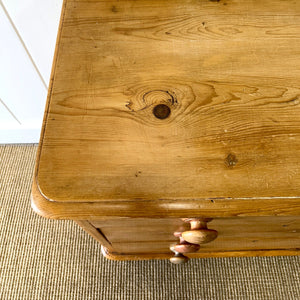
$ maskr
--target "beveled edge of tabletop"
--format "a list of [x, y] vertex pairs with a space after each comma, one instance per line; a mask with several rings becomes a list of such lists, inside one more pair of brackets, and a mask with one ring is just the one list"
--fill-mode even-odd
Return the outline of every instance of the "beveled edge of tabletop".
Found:
[[300, 197], [279, 197], [247, 198], [235, 198], [181, 199], [162, 199], [144, 200], [138, 199], [126, 200], [110, 200], [98, 202], [72, 202], [64, 203], [55, 201], [55, 199], [47, 199], [47, 195], [43, 195], [39, 187], [37, 178], [40, 154], [42, 149], [45, 128], [52, 91], [58, 54], [58, 47], [61, 36], [61, 32], [67, 0], [64, 0], [62, 7], [53, 63], [51, 74], [44, 118], [37, 158], [31, 196], [31, 206], [36, 213], [44, 217], [54, 219], [72, 219], [76, 220], [95, 219], [102, 219], [116, 217], [130, 217], [167, 218], [171, 217], [175, 218], [194, 217], [210, 217], [261, 216], [269, 216], [273, 215], [287, 216], [289, 215], [300, 216]]
[[194, 199], [170, 199], [136, 200], [128, 201], [130, 200], [114, 201], [113, 200], [98, 202], [75, 202], [63, 203], [50, 200], [43, 196], [40, 192], [35, 177], [32, 184], [31, 205], [34, 211], [39, 215], [50, 219], [97, 220], [111, 218], [174, 218], [195, 217], [212, 217], [210, 218], [257, 216], [287, 216], [291, 215], [296, 216], [300, 216], [300, 203], [299, 198], [282, 198], [279, 204], [278, 198], [270, 198], [266, 199], [254, 198], [242, 198]]

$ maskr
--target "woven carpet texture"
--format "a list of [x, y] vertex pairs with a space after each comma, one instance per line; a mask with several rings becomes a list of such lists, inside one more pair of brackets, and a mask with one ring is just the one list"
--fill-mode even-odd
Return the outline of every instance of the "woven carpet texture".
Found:
[[134, 261], [118, 262], [107, 260], [102, 256], [99, 244], [72, 221], [61, 221], [44, 219], [33, 212], [30, 206], [30, 193], [36, 153], [37, 149], [36, 145], [2, 145], [0, 149], [0, 293], [0, 299], [136, 299], [140, 300], [188, 299], [252, 299], [300, 299], [300, 257], [227, 258], [195, 259], [184, 265], [172, 265], [166, 260]]

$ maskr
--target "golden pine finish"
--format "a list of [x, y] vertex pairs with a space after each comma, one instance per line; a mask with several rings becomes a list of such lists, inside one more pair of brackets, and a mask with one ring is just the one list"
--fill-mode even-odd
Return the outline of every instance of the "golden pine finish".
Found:
[[[271, 225], [284, 216], [298, 223], [300, 215], [300, 2], [292, 0], [243, 0], [222, 0], [218, 1], [200, 0], [141, 0], [103, 1], [65, 0], [63, 8], [32, 192], [32, 206], [38, 214], [51, 218], [76, 220], [105, 246], [107, 255], [116, 257], [121, 253], [134, 257], [135, 252], [150, 258], [153, 253], [162, 254], [169, 249], [169, 238], [176, 243], [173, 233], [173, 222], [181, 222], [180, 218], [213, 218], [227, 224], [224, 218], [241, 217], [241, 234], [246, 230], [247, 218], [258, 218], [262, 238], [267, 224]], [[241, 253], [254, 251], [277, 251], [270, 244], [277, 234], [281, 239], [280, 254], [289, 249], [296, 254], [300, 246], [299, 240], [290, 237], [285, 231], [276, 230], [270, 239], [261, 238], [254, 248], [241, 246], [242, 237], [234, 230], [234, 218], [232, 224], [233, 233], [228, 243], [221, 243], [219, 248], [213, 248], [209, 253]], [[125, 241], [113, 242], [121, 228], [104, 224], [122, 224], [123, 218], [167, 219], [173, 221], [155, 225], [152, 229], [137, 225], [122, 228], [131, 236], [147, 236], [157, 243], [148, 254], [149, 245], [144, 240], [136, 246]], [[219, 237], [209, 245], [218, 245], [222, 235], [218, 228], [210, 227], [219, 231]]]
[[[216, 230], [219, 234], [215, 240], [205, 244], [201, 244], [199, 254], [206, 252], [239, 251], [272, 250], [280, 250], [300, 248], [300, 218], [288, 216], [286, 217], [248, 217], [218, 218], [209, 223], [209, 228]], [[112, 245], [113, 249], [120, 249], [122, 253], [137, 252], [142, 253], [149, 249], [153, 252], [168, 253], [170, 246], [178, 243], [178, 238], [174, 237], [174, 232], [187, 230], [186, 224], [178, 219], [168, 219], [170, 218], [158, 219], [130, 218], [128, 219], [120, 219], [113, 221], [91, 221], [90, 223], [96, 228], [101, 228], [101, 232], [108, 237]]]
[[[61, 27], [49, 95], [49, 108], [46, 116], [37, 176], [39, 190], [48, 198], [60, 203], [117, 201], [123, 205], [132, 199], [143, 200], [147, 209], [160, 203], [173, 212], [174, 206], [189, 207], [189, 202], [203, 203], [206, 210], [211, 199], [228, 203], [231, 198], [242, 204], [237, 213], [250, 214], [244, 206], [253, 201], [264, 214], [271, 214], [260, 202], [265, 199], [273, 206], [279, 203], [279, 213], [290, 214], [299, 209], [299, 116], [300, 74], [298, 50], [300, 46], [299, 31], [299, 5], [289, 1], [268, 1], [263, 4], [252, 1], [211, 2], [207, 1], [123, 1], [115, 3], [111, 1], [65, 1]], [[158, 119], [153, 113], [154, 108], [162, 103], [170, 108], [170, 115], [165, 119]], [[218, 205], [211, 204], [211, 210], [218, 210]], [[286, 212], [291, 206], [293, 212]]]

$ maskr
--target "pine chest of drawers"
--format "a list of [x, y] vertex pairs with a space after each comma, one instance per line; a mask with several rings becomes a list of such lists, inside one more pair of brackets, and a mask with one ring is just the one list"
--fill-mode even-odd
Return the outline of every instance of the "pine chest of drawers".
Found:
[[257, 1], [219, 0], [155, 1], [149, 0], [97, 1], [65, 0], [63, 7], [32, 191], [32, 207], [39, 214], [48, 218], [73, 219], [102, 244], [103, 253], [109, 258], [120, 259], [170, 258], [175, 263], [183, 262], [189, 257], [280, 255], [297, 255], [300, 248], [300, 19], [300, 2], [275, 0]]

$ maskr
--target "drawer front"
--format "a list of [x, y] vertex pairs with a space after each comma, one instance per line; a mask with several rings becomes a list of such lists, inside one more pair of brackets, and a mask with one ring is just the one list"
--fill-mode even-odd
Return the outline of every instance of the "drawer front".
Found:
[[[209, 228], [219, 231], [217, 239], [209, 243], [201, 245], [199, 252], [245, 251], [264, 250], [279, 250], [300, 248], [300, 217], [270, 217], [247, 217], [225, 218], [215, 219], [208, 223]], [[92, 225], [100, 230], [105, 236], [111, 244], [114, 252], [126, 254], [143, 253], [170, 253], [170, 246], [176, 244], [179, 240], [172, 234], [177, 231], [184, 231], [189, 230], [189, 224], [184, 222], [180, 219], [117, 219], [119, 220], [99, 221], [91, 221]]]
[[180, 219], [121, 219], [117, 221], [116, 220], [101, 222], [96, 221], [91, 222], [95, 227], [100, 229], [103, 234], [108, 238], [110, 242], [114, 243], [133, 242], [145, 242], [168, 241], [175, 241], [176, 243], [177, 238], [175, 238], [173, 233], [177, 231], [181, 232], [189, 229], [189, 224], [184, 222]]

